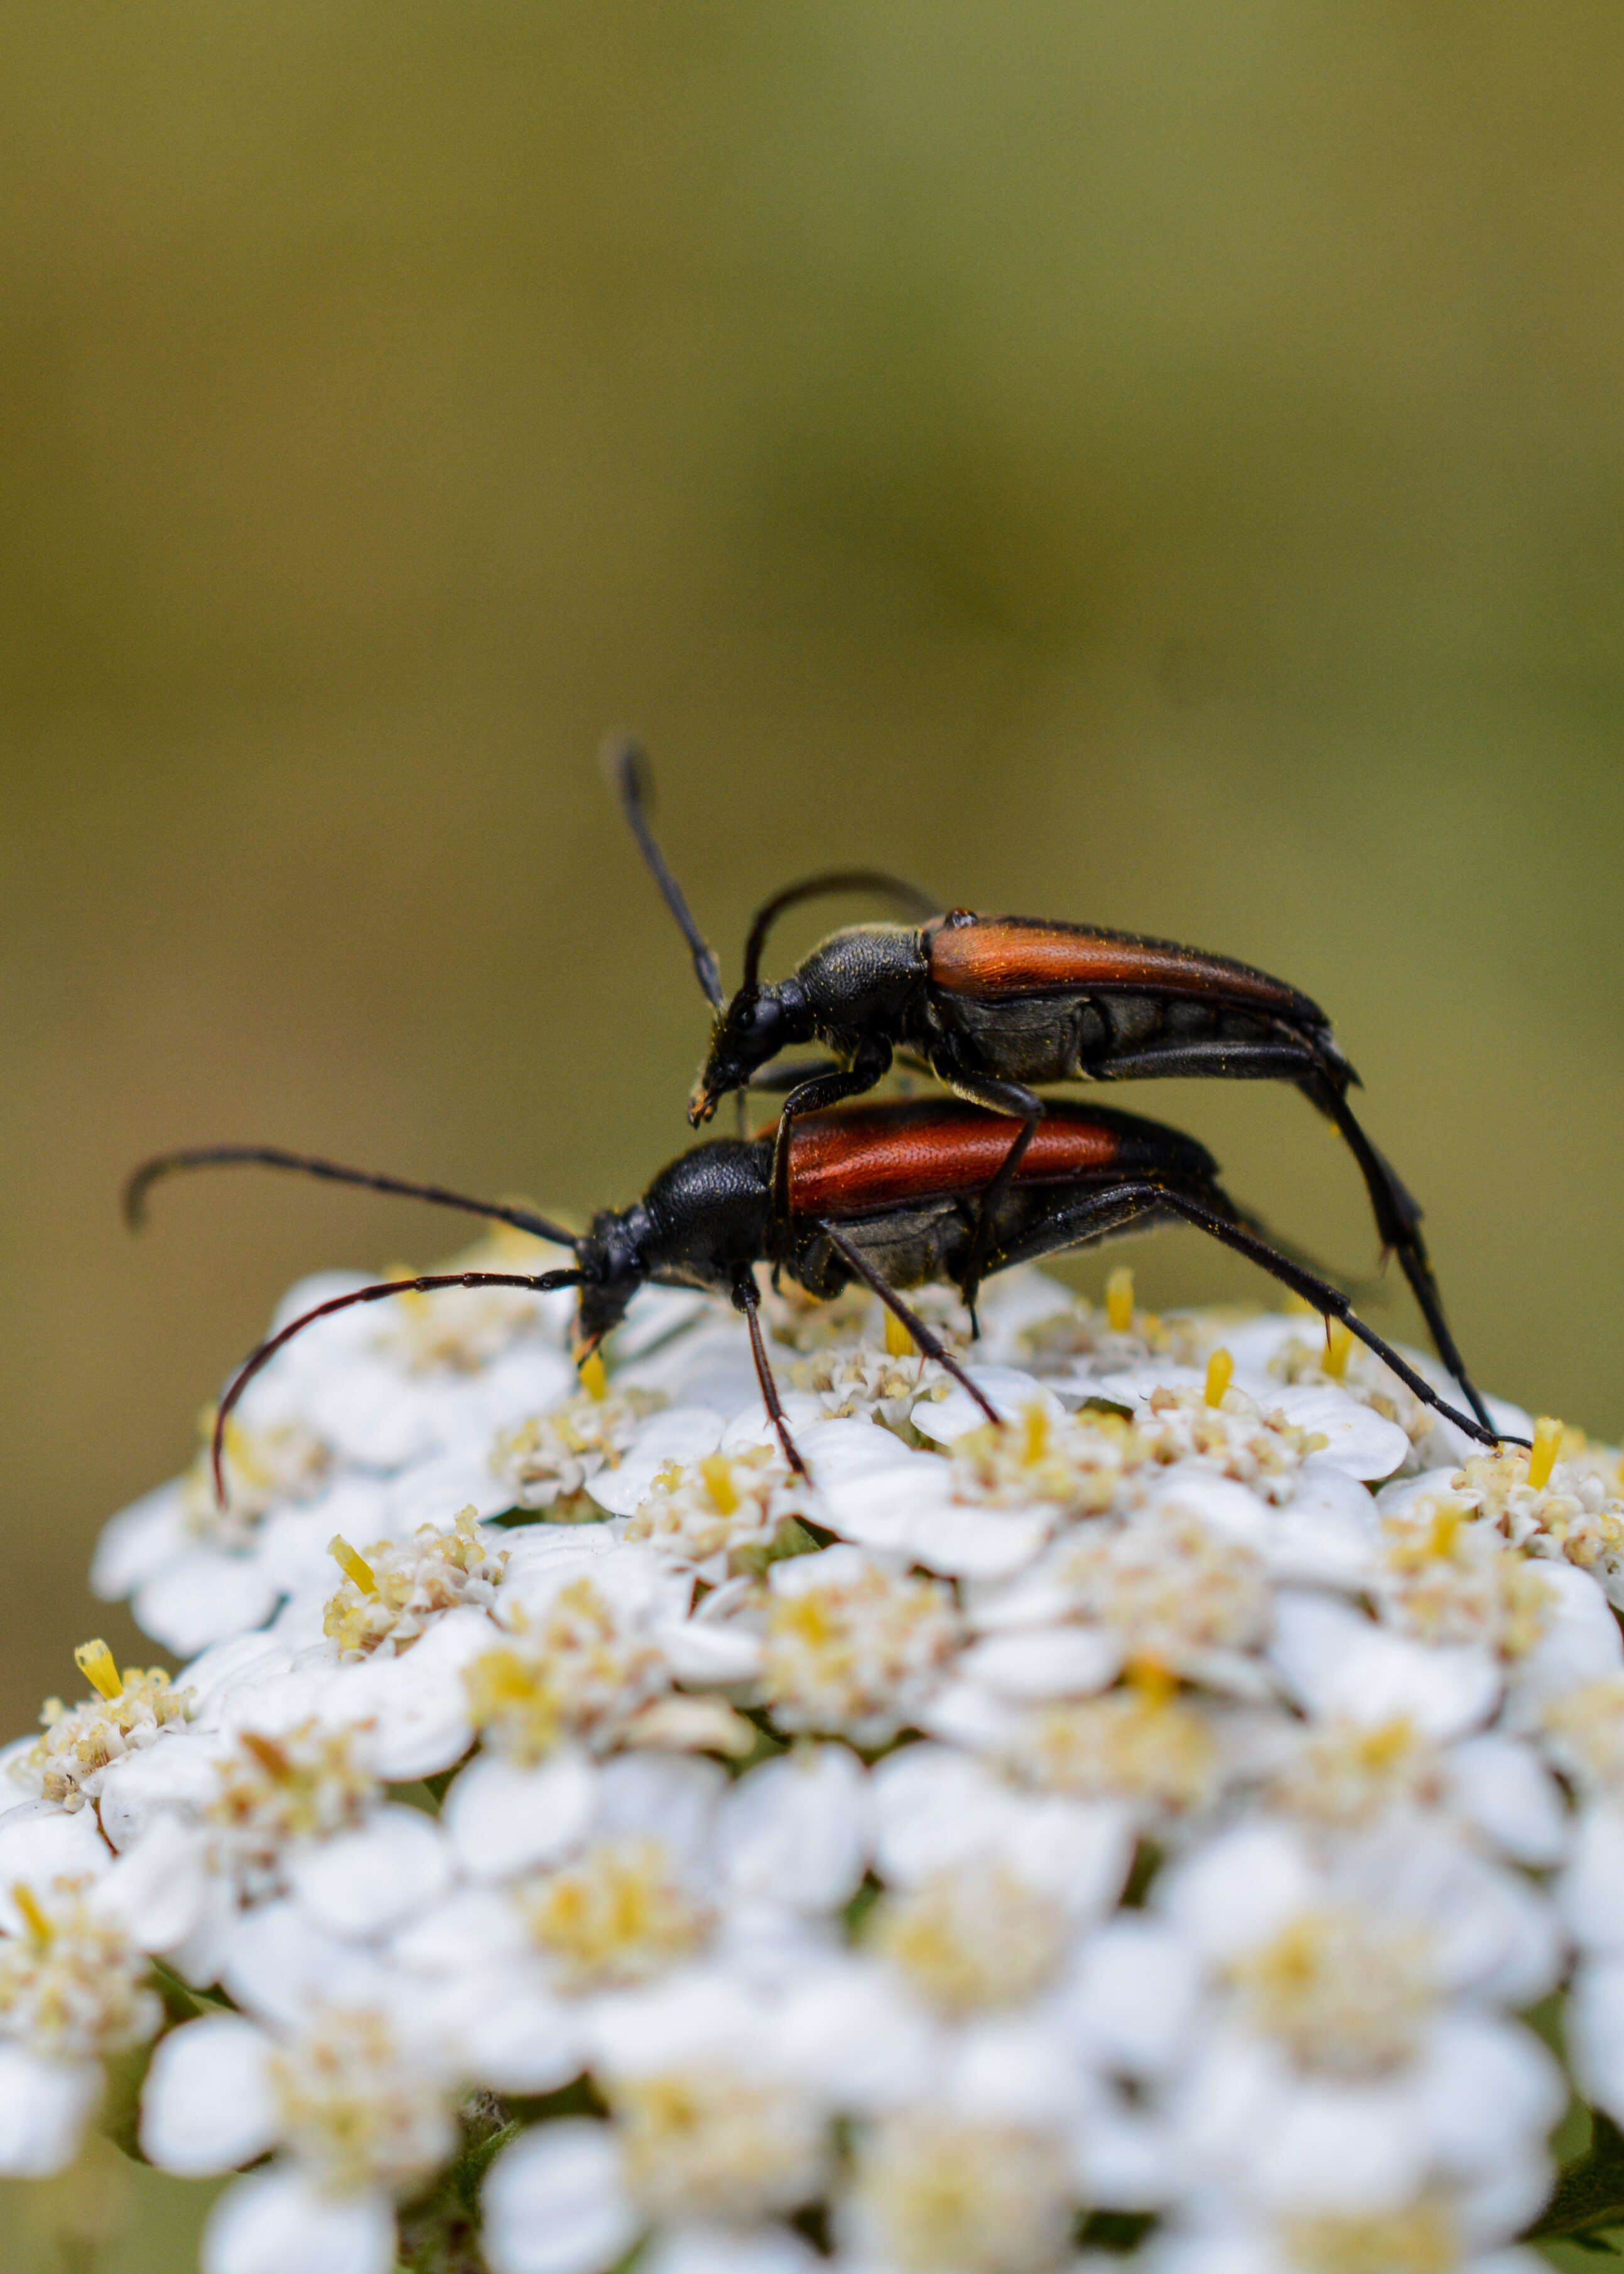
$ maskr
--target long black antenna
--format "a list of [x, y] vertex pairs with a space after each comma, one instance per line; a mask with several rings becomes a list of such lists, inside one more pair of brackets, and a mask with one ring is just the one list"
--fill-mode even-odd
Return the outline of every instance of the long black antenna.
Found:
[[603, 761], [606, 774], [617, 794], [625, 817], [664, 899], [688, 945], [696, 977], [712, 1009], [721, 1010], [725, 999], [717, 957], [700, 932], [685, 897], [653, 835], [649, 818], [653, 801], [651, 782], [645, 754], [631, 737], [611, 737], [604, 746]]
[[567, 1269], [538, 1275], [478, 1272], [422, 1276], [410, 1279], [376, 1284], [327, 1300], [300, 1315], [257, 1347], [236, 1374], [222, 1399], [215, 1419], [211, 1448], [211, 1460], [217, 1502], [223, 1509], [226, 1504], [222, 1463], [225, 1428], [230, 1415], [253, 1377], [292, 1339], [314, 1322], [354, 1306], [368, 1304], [404, 1292], [425, 1293], [447, 1288], [510, 1287], [540, 1293], [581, 1284], [581, 1272]]
[[886, 871], [864, 869], [823, 872], [790, 885], [770, 900], [756, 915], [746, 945], [741, 991], [748, 993], [758, 987], [761, 959], [771, 925], [789, 907], [813, 898], [849, 892], [871, 892], [893, 900], [922, 920], [942, 913], [942, 903], [922, 889]]
[[226, 1165], [256, 1165], [300, 1173], [323, 1179], [423, 1201], [506, 1224], [532, 1235], [575, 1249], [579, 1237], [527, 1208], [478, 1200], [435, 1185], [417, 1183], [379, 1172], [371, 1172], [273, 1147], [228, 1144], [184, 1149], [154, 1157], [137, 1168], [125, 1185], [123, 1199], [124, 1219], [132, 1231], [145, 1224], [147, 1196], [154, 1186], [170, 1175], [205, 1167]]

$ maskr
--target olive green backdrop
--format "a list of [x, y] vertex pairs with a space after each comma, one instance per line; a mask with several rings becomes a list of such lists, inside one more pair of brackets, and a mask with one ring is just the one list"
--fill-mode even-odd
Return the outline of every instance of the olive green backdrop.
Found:
[[[291, 1276], [317, 1264], [428, 1261], [457, 1237], [429, 1214], [243, 1174], [163, 1193], [140, 1245], [118, 1228], [118, 1179], [144, 1151], [188, 1140], [258, 1137], [579, 1209], [630, 1194], [687, 1137], [680, 1108], [705, 1025], [686, 958], [622, 836], [595, 768], [605, 728], [635, 724], [658, 759], [668, 846], [727, 962], [757, 897], [808, 866], [868, 859], [909, 870], [951, 899], [1162, 931], [1262, 963], [1320, 998], [1367, 1081], [1369, 1123], [1421, 1196], [1462, 1342], [1489, 1383], [1598, 1429], [1624, 1429], [1624, 1216], [1613, 1172], [1624, 1111], [1624, 18], [1599, 0], [1354, 7], [1222, 0], [775, 0], [775, 5], [289, 0], [272, 6], [89, 4], [10, 10], [0, 32], [0, 925], [4, 1724], [24, 1727], [87, 1630], [132, 1638], [81, 1586], [98, 1523], [189, 1455], [194, 1417]], [[1373, 1244], [1352, 1164], [1291, 1094], [1179, 1086], [1133, 1096], [1213, 1142], [1237, 1193], [1316, 1252], [1364, 1271]], [[1155, 1298], [1252, 1293], [1244, 1269], [1181, 1233], [1138, 1252]], [[1414, 1335], [1399, 1293], [1376, 1317]]]

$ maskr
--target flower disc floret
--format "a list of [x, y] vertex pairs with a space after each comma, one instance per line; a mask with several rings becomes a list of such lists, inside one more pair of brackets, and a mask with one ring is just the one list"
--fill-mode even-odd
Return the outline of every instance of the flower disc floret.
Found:
[[124, 1925], [89, 1900], [90, 1881], [64, 1878], [41, 1894], [23, 1886], [12, 1892], [24, 1920], [24, 1932], [0, 1939], [0, 2038], [48, 2060], [75, 2061], [117, 2054], [143, 2042], [154, 2033], [162, 2018], [162, 2005], [150, 1983], [150, 1961], [132, 1945]]
[[717, 1452], [689, 1465], [671, 1463], [655, 1477], [651, 1489], [627, 1524], [624, 1537], [632, 1542], [645, 1542], [658, 1554], [715, 1577], [763, 1569], [787, 1528], [811, 1508], [809, 1491], [776, 1447], [756, 1446], [732, 1455]]
[[216, 1790], [205, 1808], [218, 1865], [231, 1876], [246, 1901], [258, 1900], [281, 1888], [285, 1853], [294, 1843], [327, 1839], [358, 1827], [380, 1797], [381, 1787], [362, 1761], [360, 1732], [348, 1728], [328, 1728], [314, 1718], [274, 1736], [247, 1729], [239, 1732], [236, 1749], [218, 1764]]
[[404, 2043], [391, 2017], [373, 2008], [333, 2006], [314, 2012], [299, 2032], [274, 2046], [267, 2065], [281, 2139], [326, 2188], [339, 2194], [380, 2186], [402, 2195], [445, 2161], [457, 2138], [446, 2079]]
[[1439, 1748], [1402, 1715], [1372, 1723], [1342, 1721], [1303, 1731], [1289, 1758], [1267, 1783], [1267, 1800], [1282, 1811], [1327, 1827], [1354, 1829], [1374, 1824], [1393, 1811], [1430, 1810], [1441, 1805], [1447, 1788], [1444, 1758]]
[[471, 1721], [491, 1745], [515, 1762], [534, 1766], [566, 1738], [575, 1738], [601, 1751], [614, 1746], [640, 1710], [670, 1686], [664, 1655], [634, 1619], [588, 1576], [562, 1585], [543, 1611], [531, 1619], [516, 1606], [506, 1615], [509, 1638], [474, 1658], [462, 1672]]
[[608, 2097], [621, 2140], [626, 2181], [632, 2197], [650, 2220], [745, 2225], [816, 2199], [825, 2182], [830, 2150], [828, 2123], [816, 2098], [788, 2077], [750, 2073], [747, 2068], [699, 2061], [621, 2078], [611, 2086]]
[[215, 1492], [211, 1454], [215, 1411], [210, 1407], [199, 1419], [205, 1446], [181, 1481], [182, 1523], [188, 1533], [228, 1549], [251, 1547], [265, 1517], [279, 1506], [299, 1503], [314, 1496], [327, 1482], [334, 1458], [330, 1446], [300, 1420], [290, 1419], [255, 1427], [232, 1415], [223, 1433], [222, 1468], [225, 1489], [223, 1506]]
[[1406, 2203], [1387, 2210], [1300, 2214], [1282, 2219], [1278, 2238], [1287, 2264], [1299, 2274], [1453, 2274], [1468, 2263], [1469, 2254], [1453, 2204], [1442, 2192], [1430, 2189]]
[[954, 1500], [988, 1508], [1022, 1510], [1039, 1504], [1052, 1508], [1064, 1519], [1079, 1518], [1102, 1513], [1116, 1503], [1125, 1480], [1146, 1463], [1146, 1449], [1138, 1431], [1124, 1418], [1109, 1412], [1084, 1417], [1056, 1416], [1036, 1400], [1022, 1412], [1014, 1427], [977, 1428], [956, 1438], [949, 1450]]
[[516, 1886], [513, 1896], [534, 1945], [553, 1967], [560, 1987], [573, 1991], [623, 1987], [650, 1979], [696, 1954], [706, 1938], [710, 1920], [676, 1868], [664, 1841], [645, 1835], [598, 1841], [574, 1864]]
[[1054, 1587], [1067, 1599], [1073, 1617], [1106, 1625], [1121, 1636], [1128, 1658], [1178, 1671], [1198, 1668], [1207, 1653], [1251, 1651], [1267, 1637], [1272, 1619], [1272, 1600], [1261, 1559], [1249, 1545], [1218, 1531], [1193, 1513], [1174, 1505], [1145, 1510], [1132, 1519], [1089, 1527], [1057, 1545], [1045, 1570]]
[[873, 1419], [906, 1435], [907, 1416], [921, 1398], [940, 1398], [945, 1392], [949, 1377], [936, 1362], [864, 1347], [820, 1350], [789, 1368], [793, 1386], [816, 1397], [825, 1414], [831, 1419]]
[[[405, 1291], [383, 1306], [371, 1340], [375, 1350], [412, 1375], [479, 1374], [516, 1343], [541, 1332], [546, 1314], [542, 1296], [524, 1291], [501, 1288], [449, 1289], [429, 1293]], [[438, 1268], [447, 1273], [480, 1270], [539, 1273], [568, 1259], [554, 1248], [514, 1229], [502, 1228]], [[399, 1265], [384, 1275], [390, 1278], [415, 1276], [410, 1267]]]
[[1567, 1560], [1592, 1573], [1616, 1605], [1624, 1603], [1624, 1508], [1616, 1459], [1558, 1459], [1546, 1485], [1537, 1489], [1530, 1481], [1530, 1455], [1521, 1448], [1505, 1447], [1496, 1452], [1470, 1456], [1451, 1479], [1451, 1493], [1468, 1511], [1497, 1528], [1511, 1544], [1530, 1555]]
[[1076, 2210], [1064, 2142], [1055, 2135], [1034, 2127], [969, 2121], [944, 2113], [909, 2111], [880, 2123], [861, 2142], [853, 2193], [841, 2221], [861, 2255], [908, 2274], [1049, 2274], [1065, 2256]]
[[1327, 1445], [1324, 1434], [1294, 1427], [1279, 1410], [1266, 1410], [1247, 1393], [1230, 1385], [1216, 1405], [1199, 1389], [1162, 1387], [1153, 1390], [1138, 1426], [1149, 1458], [1164, 1465], [1190, 1460], [1247, 1486], [1269, 1503], [1281, 1504], [1290, 1499], [1304, 1460]]
[[602, 1512], [586, 1497], [586, 1487], [602, 1470], [619, 1466], [648, 1416], [668, 1403], [663, 1393], [631, 1387], [598, 1397], [582, 1390], [557, 1406], [496, 1437], [489, 1460], [492, 1473], [512, 1487], [515, 1506], [546, 1512], [559, 1519], [572, 1514], [598, 1517]]
[[842, 1734], [861, 1746], [883, 1744], [907, 1723], [937, 1686], [962, 1638], [962, 1623], [949, 1587], [938, 1580], [896, 1573], [853, 1547], [840, 1546], [775, 1567], [771, 1576], [763, 1659], [764, 1690], [776, 1721], [786, 1731]]
[[463, 1508], [448, 1531], [423, 1525], [407, 1544], [375, 1543], [362, 1556], [340, 1538], [331, 1547], [346, 1576], [325, 1608], [323, 1630], [342, 1658], [360, 1658], [382, 1649], [395, 1656], [408, 1650], [440, 1615], [462, 1603], [490, 1610], [509, 1556], [481, 1532], [473, 1507]]
[[974, 1861], [934, 1874], [916, 1888], [883, 1898], [868, 1916], [865, 1939], [930, 2002], [951, 2015], [1021, 2006], [1053, 1977], [1067, 1945], [1068, 1924], [1063, 1907], [999, 1861]]
[[1232, 1962], [1229, 1973], [1247, 2022], [1259, 2032], [1279, 2041], [1304, 2069], [1342, 2078], [1377, 2077], [1410, 2058], [1435, 2007], [1432, 1947], [1425, 1931], [1334, 1907], [1300, 1912], [1270, 1939]]
[[1178, 1696], [1177, 1683], [1148, 1676], [1099, 1698], [1055, 1702], [1034, 1712], [1006, 1738], [1002, 1750], [1005, 1768], [1020, 1782], [1079, 1798], [1119, 1798], [1136, 1803], [1154, 1815], [1182, 1815], [1202, 1810], [1214, 1798], [1222, 1782], [1224, 1764], [1219, 1743], [1203, 1713]]
[[44, 1734], [11, 1769], [14, 1779], [71, 1811], [99, 1798], [109, 1768], [155, 1743], [165, 1730], [185, 1722], [193, 1708], [191, 1690], [174, 1689], [163, 1669], [125, 1668], [121, 1676], [104, 1643], [86, 1644], [77, 1655], [102, 1693], [69, 1708], [60, 1698], [48, 1698], [40, 1714]]
[[1471, 1521], [1469, 1511], [1458, 1502], [1427, 1495], [1383, 1521], [1380, 1563], [1372, 1587], [1387, 1622], [1431, 1645], [1480, 1643], [1513, 1660], [1526, 1653], [1541, 1640], [1556, 1602], [1552, 1585], [1489, 1524]]

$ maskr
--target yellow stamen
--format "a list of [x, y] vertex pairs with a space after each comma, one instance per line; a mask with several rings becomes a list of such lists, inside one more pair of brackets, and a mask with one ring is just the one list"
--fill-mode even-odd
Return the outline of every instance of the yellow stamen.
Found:
[[1220, 1408], [1234, 1373], [1234, 1360], [1227, 1349], [1220, 1346], [1212, 1352], [1207, 1366], [1204, 1394], [1206, 1404], [1213, 1408]]
[[582, 1386], [592, 1399], [602, 1403], [608, 1396], [608, 1383], [605, 1367], [600, 1352], [595, 1349], [579, 1366], [578, 1374]]
[[740, 1504], [740, 1496], [733, 1480], [732, 1464], [719, 1453], [702, 1457], [698, 1465], [709, 1496], [717, 1513], [726, 1516], [736, 1511]]
[[1168, 1704], [1177, 1694], [1180, 1686], [1177, 1677], [1159, 1661], [1149, 1658], [1138, 1658], [1130, 1661], [1125, 1670], [1125, 1678], [1129, 1686], [1147, 1706], [1159, 1706]]
[[888, 1355], [895, 1359], [903, 1359], [915, 1354], [917, 1346], [910, 1331], [888, 1306], [883, 1306], [884, 1346]]
[[79, 1670], [103, 1698], [111, 1701], [122, 1694], [124, 1683], [111, 1651], [105, 1641], [97, 1638], [79, 1645], [74, 1652], [75, 1661]]
[[1024, 1408], [1022, 1417], [1024, 1436], [1022, 1456], [1024, 1463], [1034, 1465], [1042, 1460], [1048, 1449], [1049, 1435], [1049, 1416], [1041, 1402], [1034, 1399]]
[[341, 1535], [335, 1534], [327, 1543], [327, 1551], [338, 1563], [347, 1577], [365, 1595], [375, 1595], [378, 1592], [377, 1579], [371, 1566]]
[[1544, 1490], [1549, 1483], [1562, 1441], [1563, 1425], [1560, 1419], [1543, 1415], [1537, 1421], [1529, 1460], [1528, 1484], [1536, 1491]]
[[1325, 1352], [1323, 1363], [1324, 1371], [1334, 1379], [1341, 1380], [1344, 1374], [1352, 1351], [1354, 1337], [1344, 1322], [1327, 1315], [1325, 1320]]
[[12, 1901], [35, 1940], [42, 1946], [52, 1940], [53, 1930], [50, 1923], [29, 1886], [21, 1881], [13, 1884], [11, 1891]]
[[284, 1748], [273, 1738], [252, 1730], [239, 1732], [242, 1745], [275, 1781], [285, 1781], [291, 1775], [291, 1763]]
[[1105, 1287], [1105, 1297], [1109, 1327], [1114, 1333], [1125, 1334], [1132, 1329], [1134, 1303], [1134, 1280], [1132, 1268], [1122, 1266], [1114, 1269], [1108, 1276]]
[[1447, 1502], [1439, 1505], [1433, 1512], [1427, 1544], [1428, 1553], [1439, 1558], [1447, 1558], [1453, 1554], [1455, 1539], [1465, 1518], [1466, 1511], [1460, 1503]]

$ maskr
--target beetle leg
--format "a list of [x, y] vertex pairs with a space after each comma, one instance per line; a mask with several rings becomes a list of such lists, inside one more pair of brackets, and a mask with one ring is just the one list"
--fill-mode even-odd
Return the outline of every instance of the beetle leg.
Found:
[[908, 1306], [831, 1221], [824, 1219], [817, 1225], [853, 1275], [863, 1281], [907, 1330], [923, 1354], [935, 1359], [966, 1389], [995, 1427], [1002, 1426], [1003, 1418], [959, 1362], [921, 1317]]
[[1422, 1211], [1386, 1159], [1368, 1138], [1339, 1090], [1327, 1080], [1301, 1085], [1310, 1102], [1333, 1121], [1352, 1151], [1364, 1176], [1384, 1244], [1395, 1253], [1425, 1321], [1440, 1359], [1460, 1385], [1475, 1414], [1486, 1429], [1493, 1427], [1484, 1402], [1468, 1374], [1446, 1318], [1420, 1225]]
[[992, 1179], [981, 1194], [961, 1286], [962, 1298], [971, 1314], [974, 1335], [980, 1338], [975, 1303], [985, 1269], [996, 1208], [1009, 1189], [1046, 1110], [1043, 1100], [1026, 1086], [1013, 1081], [938, 1069], [958, 1096], [997, 1113], [1017, 1118], [1022, 1123]]
[[850, 1069], [836, 1067], [810, 1078], [789, 1093], [781, 1110], [774, 1141], [771, 1186], [775, 1216], [783, 1222], [789, 1215], [788, 1193], [789, 1128], [793, 1119], [801, 1114], [823, 1109], [873, 1088], [890, 1068], [891, 1052], [888, 1045], [860, 1052]]
[[759, 1295], [753, 1277], [742, 1276], [734, 1284], [733, 1302], [745, 1315], [749, 1332], [752, 1355], [766, 1411], [791, 1470], [809, 1482], [809, 1472], [788, 1428], [759, 1322]]
[[1215, 1187], [1201, 1201], [1151, 1179], [1133, 1179], [1083, 1195], [1056, 1209], [999, 1260], [999, 1269], [1101, 1238], [1139, 1216], [1166, 1211], [1177, 1215], [1259, 1266], [1320, 1313], [1339, 1318], [1418, 1398], [1479, 1443], [1522, 1442], [1455, 1411], [1385, 1340], [1355, 1314], [1350, 1299], [1320, 1275], [1276, 1249]]
[[1486, 1408], [1466, 1369], [1446, 1318], [1420, 1225], [1422, 1211], [1393, 1169], [1366, 1135], [1346, 1103], [1346, 1076], [1332, 1073], [1308, 1043], [1282, 1039], [1258, 1043], [1200, 1042], [1119, 1058], [1090, 1070], [1088, 1078], [1117, 1080], [1144, 1076], [1295, 1079], [1310, 1103], [1335, 1126], [1353, 1154], [1362, 1174], [1384, 1247], [1396, 1255], [1426, 1324], [1439, 1357], [1457, 1382], [1482, 1427], [1492, 1428]]

